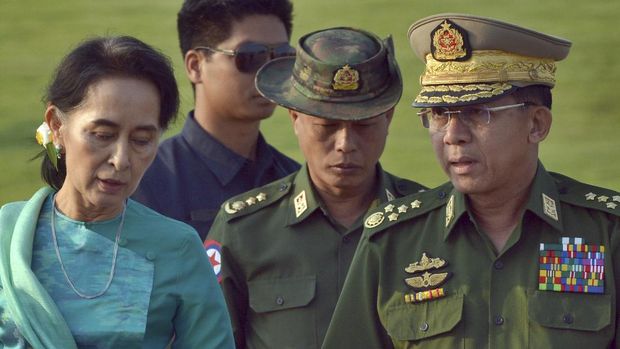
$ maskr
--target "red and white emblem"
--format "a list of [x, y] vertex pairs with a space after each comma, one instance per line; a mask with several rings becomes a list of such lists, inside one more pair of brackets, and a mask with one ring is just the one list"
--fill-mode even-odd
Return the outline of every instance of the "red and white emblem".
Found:
[[222, 260], [221, 253], [221, 244], [214, 240], [206, 240], [204, 243], [205, 250], [211, 264], [213, 268], [215, 274], [219, 282], [221, 282], [221, 264]]

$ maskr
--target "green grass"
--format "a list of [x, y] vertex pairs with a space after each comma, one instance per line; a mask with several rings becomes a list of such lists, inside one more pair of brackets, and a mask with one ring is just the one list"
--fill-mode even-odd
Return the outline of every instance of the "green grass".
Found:
[[[617, 83], [620, 79], [620, 35], [615, 21], [620, 9], [620, 2], [605, 0], [570, 2], [562, 0], [482, 1], [448, 0], [444, 1], [394, 0], [295, 0], [293, 41], [310, 31], [333, 26], [355, 26], [372, 31], [383, 37], [389, 34], [393, 35], [405, 84], [403, 97], [397, 109], [382, 162], [385, 168], [400, 176], [412, 178], [431, 186], [444, 182], [447, 178], [438, 168], [426, 133], [420, 125], [414, 110], [409, 106], [418, 89], [418, 77], [422, 68], [409, 49], [406, 33], [410, 23], [422, 17], [441, 12], [463, 12], [499, 18], [569, 39], [574, 42], [569, 58], [558, 65], [558, 83], [554, 91], [554, 122], [551, 134], [541, 147], [541, 158], [547, 168], [593, 184], [620, 190], [620, 109]], [[0, 0], [0, 157], [4, 165], [0, 171], [0, 204], [29, 197], [42, 183], [39, 177], [38, 161], [29, 161], [40, 149], [34, 140], [34, 132], [42, 120], [44, 108], [41, 98], [54, 68], [62, 57], [83, 38], [94, 35], [127, 34], [135, 36], [159, 48], [174, 61], [182, 97], [182, 115], [189, 111], [193, 103], [191, 89], [182, 71], [175, 26], [176, 14], [181, 5], [181, 0], [65, 0], [49, 1], [27, 0]], [[279, 108], [274, 116], [263, 123], [263, 132], [273, 145], [297, 159], [302, 160], [286, 113]], [[167, 136], [178, 132], [185, 118], [181, 116]]]

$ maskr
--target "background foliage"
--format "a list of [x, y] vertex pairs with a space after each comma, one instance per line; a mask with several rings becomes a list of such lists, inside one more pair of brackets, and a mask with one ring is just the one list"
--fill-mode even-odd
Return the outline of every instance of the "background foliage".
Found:
[[[436, 164], [426, 133], [410, 105], [419, 88], [418, 78], [423, 66], [414, 57], [408, 45], [406, 34], [410, 24], [419, 18], [441, 12], [461, 12], [494, 17], [569, 39], [574, 43], [568, 59], [560, 63], [557, 76], [558, 84], [554, 90], [554, 122], [551, 135], [542, 145], [541, 158], [548, 170], [560, 172], [583, 181], [620, 190], [620, 166], [618, 152], [620, 148], [620, 95], [615, 84], [620, 78], [620, 36], [616, 23], [620, 10], [620, 1], [596, 0], [585, 2], [570, 2], [562, 0], [523, 0], [519, 1], [479, 0], [475, 1], [447, 0], [425, 1], [413, 0], [293, 0], [295, 8], [293, 44], [303, 33], [332, 26], [350, 26], [364, 28], [382, 36], [393, 35], [405, 85], [405, 91], [396, 113], [382, 162], [385, 168], [398, 175], [415, 179], [430, 186], [438, 185], [447, 179]], [[193, 103], [191, 88], [183, 73], [176, 35], [176, 15], [182, 0], [59, 0], [53, 1], [31, 0], [0, 0], [0, 157], [2, 164], [0, 171], [0, 204], [29, 197], [42, 183], [39, 177], [39, 161], [29, 161], [41, 148], [35, 143], [34, 132], [42, 120], [44, 108], [41, 98], [55, 66], [66, 53], [84, 38], [95, 35], [126, 34], [135, 36], [160, 49], [174, 61], [182, 97], [181, 115], [176, 124], [165, 136], [177, 133]], [[285, 112], [279, 108], [274, 116], [263, 123], [262, 129], [269, 141], [284, 152], [301, 161], [301, 156]]]

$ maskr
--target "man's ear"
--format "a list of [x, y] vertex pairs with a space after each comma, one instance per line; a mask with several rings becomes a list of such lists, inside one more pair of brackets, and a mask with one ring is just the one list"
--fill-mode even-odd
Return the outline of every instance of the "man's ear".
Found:
[[55, 146], [64, 146], [64, 140], [62, 136], [63, 120], [59, 114], [58, 108], [52, 104], [48, 104], [45, 113], [44, 118], [50, 129], [52, 133]]
[[299, 114], [295, 111], [291, 109], [288, 109], [288, 111], [290, 118], [292, 122], [293, 128], [296, 135], [297, 135], [297, 122], [299, 119]]
[[543, 141], [547, 136], [549, 134], [552, 122], [552, 113], [547, 107], [543, 106], [531, 106], [530, 117], [530, 126], [528, 138], [531, 143], [539, 143]]
[[196, 50], [191, 49], [186, 52], [184, 59], [184, 65], [186, 74], [189, 80], [194, 84], [200, 83], [202, 82], [201, 71], [201, 61], [204, 57]]

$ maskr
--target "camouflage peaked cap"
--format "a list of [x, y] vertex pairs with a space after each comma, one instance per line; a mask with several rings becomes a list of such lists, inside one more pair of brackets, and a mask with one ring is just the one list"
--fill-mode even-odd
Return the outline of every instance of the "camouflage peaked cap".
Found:
[[555, 86], [555, 62], [564, 59], [568, 54], [571, 45], [569, 41], [497, 20], [469, 15], [446, 13], [423, 18], [410, 26], [408, 33], [411, 47], [418, 58], [426, 63], [425, 71], [420, 78], [422, 89], [412, 105], [416, 107], [455, 106], [484, 103], [500, 98], [513, 92], [519, 87], [534, 85], [545, 85], [551, 87]]
[[371, 33], [358, 29], [339, 27], [312, 32], [300, 38], [295, 57], [285, 57], [270, 61], [259, 70], [256, 76], [256, 87], [264, 97], [286, 108], [322, 118], [342, 120], [362, 120], [382, 114], [395, 106], [402, 95], [402, 82], [399, 69], [395, 60], [392, 42], [390, 37], [384, 40]]

